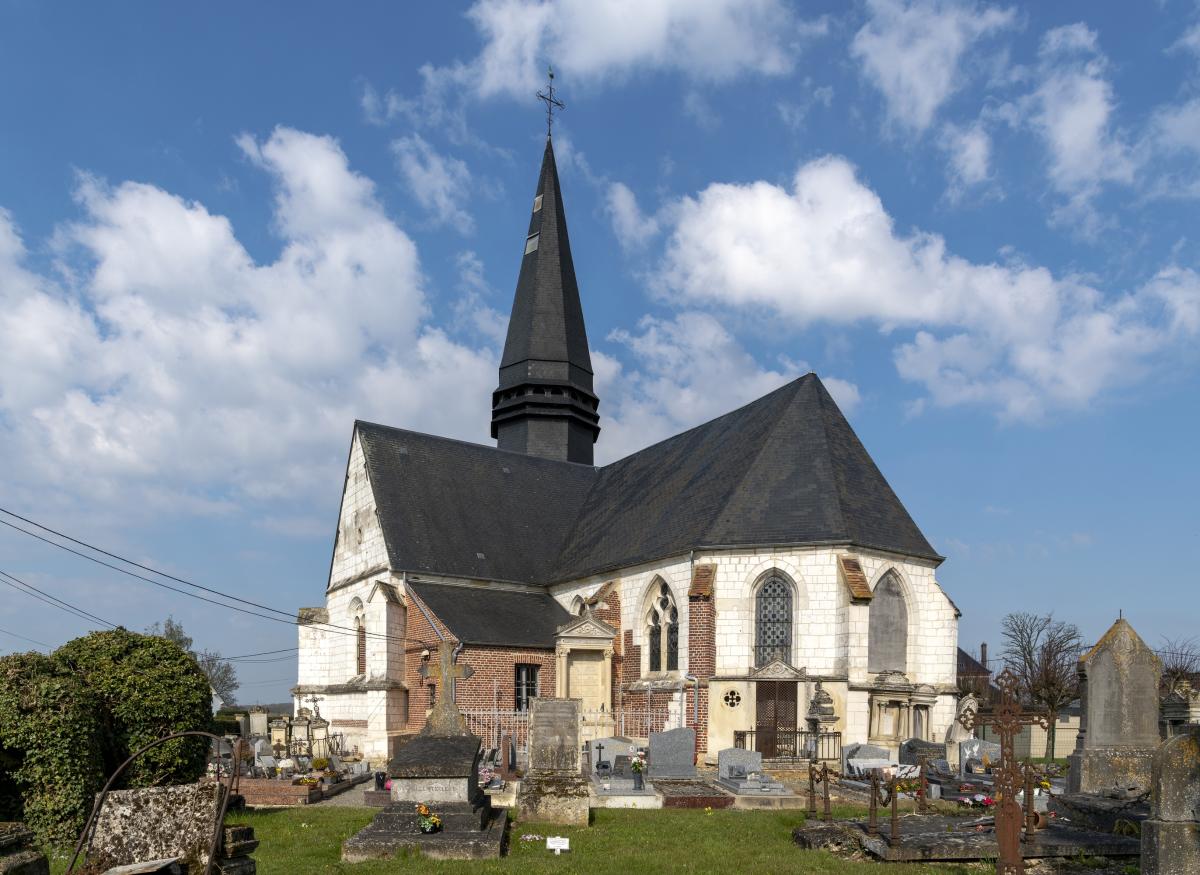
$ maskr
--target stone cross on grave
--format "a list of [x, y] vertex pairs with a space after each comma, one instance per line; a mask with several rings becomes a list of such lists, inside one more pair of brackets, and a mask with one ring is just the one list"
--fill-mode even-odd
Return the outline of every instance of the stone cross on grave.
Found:
[[996, 866], [997, 875], [1022, 875], [1025, 870], [1020, 846], [1022, 813], [1016, 797], [1023, 790], [1024, 770], [1014, 754], [1014, 739], [1024, 726], [1037, 724], [1044, 729], [1049, 725], [1046, 716], [1024, 713], [1018, 698], [1020, 683], [1015, 673], [1007, 667], [995, 680], [1000, 692], [999, 702], [987, 712], [965, 710], [958, 717], [960, 724], [970, 732], [979, 726], [989, 726], [999, 735], [1001, 755], [999, 768], [993, 770], [996, 805], [995, 828], [999, 850]]
[[438, 650], [438, 660], [436, 664], [423, 664], [418, 671], [424, 680], [439, 684], [444, 693], [438, 697], [421, 733], [439, 736], [453, 736], [470, 734], [464, 717], [458, 707], [456, 700], [456, 680], [471, 678], [475, 671], [468, 665], [456, 665], [454, 659], [454, 646], [451, 642], [441, 641]]

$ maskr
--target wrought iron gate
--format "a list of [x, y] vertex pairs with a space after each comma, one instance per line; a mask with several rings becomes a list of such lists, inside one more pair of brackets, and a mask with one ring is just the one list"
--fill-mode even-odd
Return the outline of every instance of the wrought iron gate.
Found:
[[798, 707], [798, 684], [793, 681], [757, 681], [756, 686], [756, 738], [758, 751], [767, 759], [776, 758], [781, 737], [785, 739], [795, 739], [797, 727]]

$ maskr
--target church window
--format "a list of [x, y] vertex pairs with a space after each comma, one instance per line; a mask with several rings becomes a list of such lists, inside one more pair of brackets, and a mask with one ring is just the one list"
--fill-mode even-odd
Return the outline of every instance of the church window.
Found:
[[726, 705], [731, 708], [735, 708], [739, 706], [741, 702], [741, 694], [735, 690], [731, 690], [726, 692], [723, 698]]
[[367, 673], [367, 650], [366, 631], [364, 622], [360, 620], [357, 627], [356, 639], [357, 649], [357, 674], [364, 675]]
[[660, 579], [658, 589], [654, 594], [648, 610], [646, 619], [647, 627], [649, 672], [677, 671], [679, 667], [679, 631], [678, 612], [673, 595], [668, 585]]
[[538, 695], [538, 674], [539, 666], [532, 664], [516, 664], [515, 669], [515, 711], [529, 711], [531, 699]]
[[902, 584], [894, 571], [888, 571], [876, 586], [869, 610], [868, 637], [868, 671], [874, 673], [889, 671], [905, 672], [907, 668], [908, 615]]
[[431, 709], [435, 707], [437, 698], [437, 687], [436, 683], [432, 682], [428, 684], [429, 696], [429, 708]]
[[761, 667], [777, 659], [790, 664], [791, 660], [792, 625], [792, 590], [788, 582], [780, 574], [773, 574], [760, 585], [755, 598], [756, 634], [755, 665]]
[[539, 238], [540, 234], [536, 233], [527, 238], [525, 249], [525, 254], [528, 254], [538, 249]]

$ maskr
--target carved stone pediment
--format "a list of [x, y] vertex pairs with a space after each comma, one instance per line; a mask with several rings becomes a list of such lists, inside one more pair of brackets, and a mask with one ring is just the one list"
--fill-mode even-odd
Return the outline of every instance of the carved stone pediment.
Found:
[[806, 669], [802, 668], [798, 669], [778, 658], [759, 668], [755, 669], [750, 673], [751, 680], [767, 680], [802, 681], [807, 679]]
[[611, 640], [616, 637], [617, 630], [608, 624], [592, 615], [589, 609], [582, 615], [557, 628], [556, 637], [559, 641], [583, 639], [593, 640], [600, 639]]
[[882, 690], [911, 692], [913, 689], [913, 685], [904, 673], [896, 670], [885, 670], [877, 675], [874, 682], [873, 687]]

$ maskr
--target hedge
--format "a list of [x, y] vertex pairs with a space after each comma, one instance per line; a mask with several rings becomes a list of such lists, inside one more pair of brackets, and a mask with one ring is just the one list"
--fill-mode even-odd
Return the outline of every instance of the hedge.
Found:
[[[206, 678], [192, 657], [168, 639], [118, 630], [93, 633], [65, 644], [50, 656], [28, 653], [0, 657], [0, 819], [24, 820], [46, 845], [72, 841], [81, 830], [95, 794], [120, 764], [145, 743], [174, 732], [211, 728], [211, 692]], [[209, 746], [206, 739], [184, 739], [156, 748], [131, 765], [118, 786], [127, 787], [196, 782], [204, 770]]]

